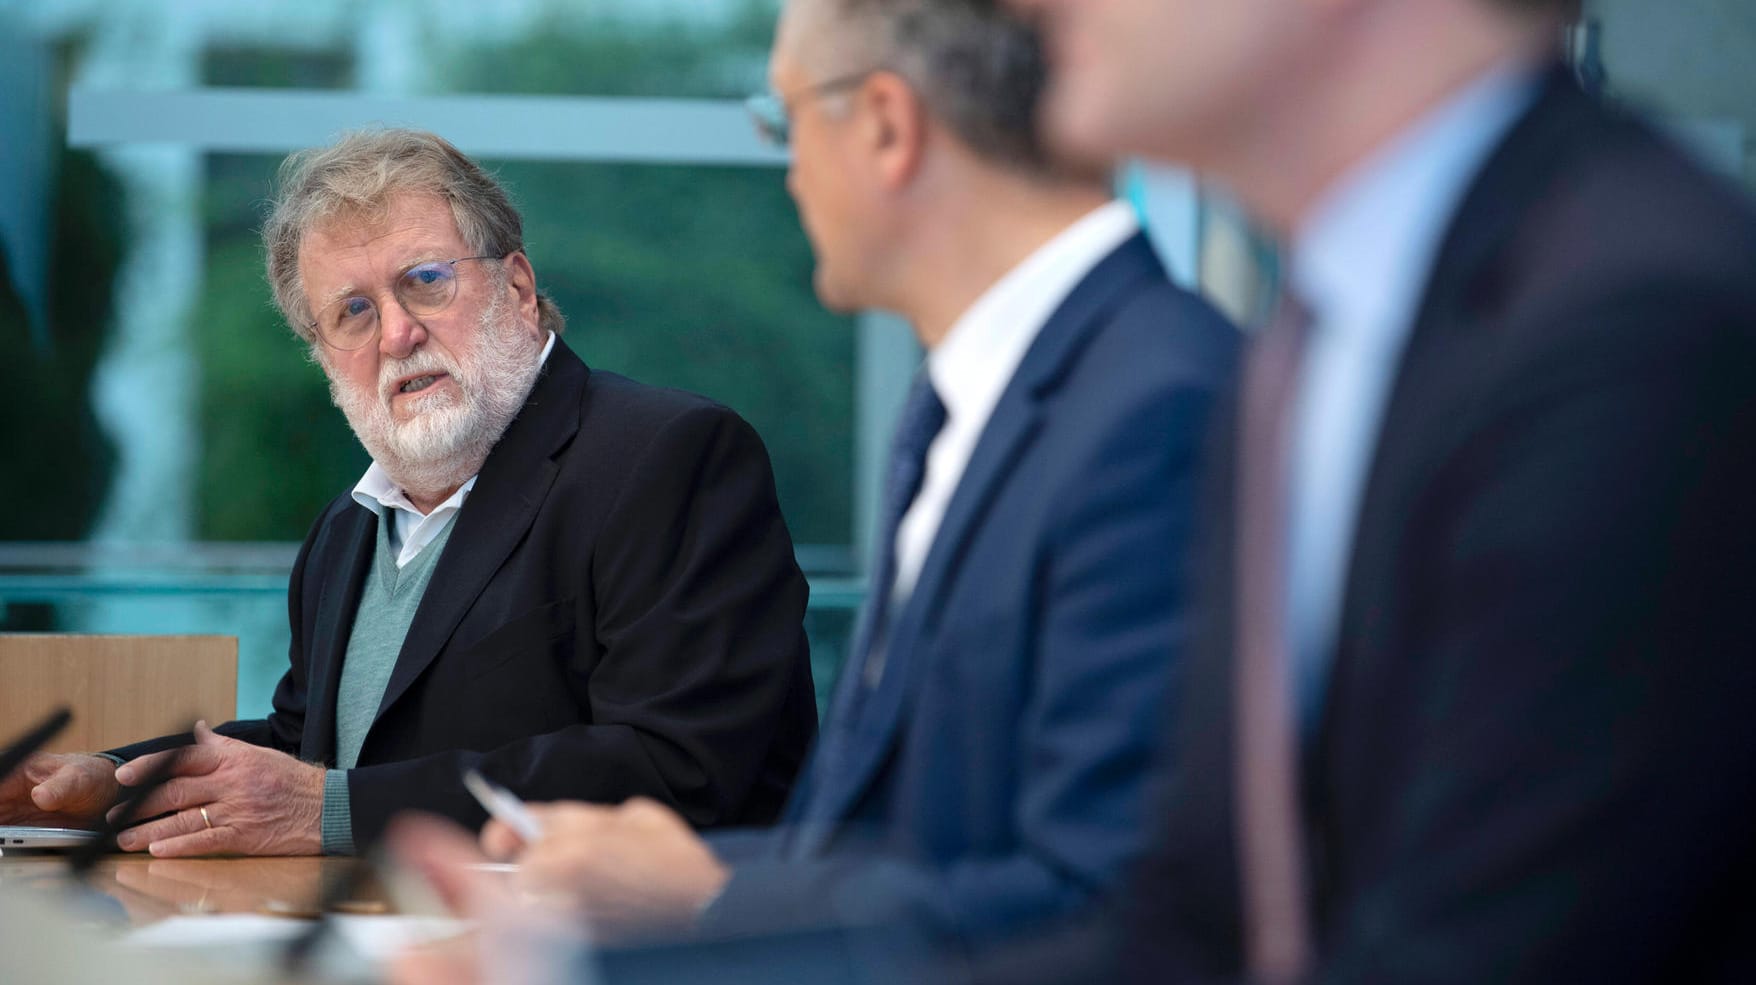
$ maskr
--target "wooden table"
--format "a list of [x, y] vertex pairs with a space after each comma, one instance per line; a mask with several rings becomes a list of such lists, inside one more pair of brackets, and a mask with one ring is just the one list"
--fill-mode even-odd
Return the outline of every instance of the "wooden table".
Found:
[[[113, 985], [120, 980], [136, 985], [279, 985], [289, 981], [280, 963], [288, 941], [314, 922], [320, 904], [345, 889], [348, 899], [334, 908], [337, 913], [391, 914], [388, 896], [360, 861], [346, 858], [302, 857], [159, 859], [140, 854], [107, 855], [75, 886], [63, 856], [54, 853], [0, 856], [0, 941], [0, 983], [7, 985]], [[133, 930], [182, 917], [200, 921], [235, 914], [255, 916], [268, 922], [237, 937], [223, 928], [210, 943], [141, 945]], [[298, 981], [369, 981], [376, 972], [371, 955], [334, 955], [322, 958]], [[270, 924], [287, 932], [263, 933]]]
[[[231, 913], [260, 913], [307, 919], [316, 917], [320, 903], [355, 874], [364, 863], [345, 857], [289, 857], [158, 859], [142, 854], [117, 854], [104, 857], [85, 879], [86, 886], [120, 903], [129, 924], [143, 925], [176, 915]], [[51, 891], [68, 887], [65, 858], [53, 854], [0, 856], [0, 888]], [[360, 883], [337, 910], [358, 913], [391, 913], [387, 894], [371, 875], [362, 873]]]

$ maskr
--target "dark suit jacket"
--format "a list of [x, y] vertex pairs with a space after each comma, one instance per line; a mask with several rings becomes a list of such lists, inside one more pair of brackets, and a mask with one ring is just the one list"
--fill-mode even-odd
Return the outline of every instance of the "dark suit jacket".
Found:
[[1163, 729], [1161, 711], [1185, 644], [1189, 619], [1183, 558], [1191, 542], [1199, 447], [1210, 408], [1235, 368], [1236, 331], [1205, 303], [1171, 285], [1143, 237], [1136, 236], [1095, 266], [1046, 323], [1003, 393], [954, 493], [909, 600], [893, 616], [882, 684], [855, 703], [859, 674], [844, 674], [810, 767], [787, 814], [802, 824], [758, 839], [716, 843], [733, 864], [733, 878], [702, 921], [707, 935], [902, 921], [936, 940], [976, 941], [1030, 926], [1079, 907], [1114, 885], [1145, 844], [1144, 776]]
[[[355, 841], [364, 846], [399, 809], [423, 808], [477, 827], [486, 816], [459, 783], [460, 771], [473, 765], [527, 799], [615, 801], [642, 794], [675, 806], [696, 826], [766, 822], [777, 816], [815, 731], [816, 715], [802, 621], [807, 593], [776, 499], [769, 460], [756, 432], [727, 408], [691, 394], [649, 387], [587, 367], [559, 339], [522, 411], [490, 454], [444, 548], [348, 782]], [[302, 548], [290, 581], [291, 661], [266, 720], [229, 723], [218, 731], [325, 765], [334, 757], [336, 685], [375, 541], [377, 516], [344, 493], [321, 514]]]
[[[1605, 113], [1558, 71], [1476, 178], [1445, 238], [1392, 393], [1362, 502], [1322, 724], [1303, 765], [1314, 916], [1323, 982], [1486, 983], [1756, 981], [1756, 714], [1756, 509], [1756, 228], [1743, 201], [1643, 126]], [[1234, 814], [1229, 519], [1222, 510], [1207, 585], [1217, 587], [1181, 709], [1176, 782], [1162, 817], [1168, 834], [1142, 880], [1132, 956], [1141, 981], [1237, 980], [1242, 962]]]

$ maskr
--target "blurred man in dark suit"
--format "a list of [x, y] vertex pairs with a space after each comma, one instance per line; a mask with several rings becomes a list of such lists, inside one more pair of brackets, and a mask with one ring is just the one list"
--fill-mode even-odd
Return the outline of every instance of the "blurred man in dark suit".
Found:
[[1661, 135], [1586, 98], [1556, 59], [1565, 0], [1019, 0], [1051, 18], [1056, 76], [1048, 113], [1060, 138], [1086, 151], [1130, 150], [1191, 164], [1224, 185], [1287, 242], [1287, 302], [1251, 352], [1232, 424], [1201, 645], [1179, 708], [1175, 784], [1161, 815], [1162, 845], [1143, 879], [1132, 956], [1150, 981], [1511, 982], [1751, 981], [1756, 974], [1756, 719], [1746, 707], [1756, 691], [1756, 514], [1747, 503], [1756, 468], [1756, 229], [1743, 196], [1700, 170]]
[[[603, 924], [684, 925], [701, 936], [745, 938], [823, 926], [904, 926], [933, 953], [1018, 934], [1086, 906], [1113, 889], [1146, 844], [1146, 776], [1187, 634], [1185, 562], [1191, 540], [1201, 438], [1210, 407], [1231, 379], [1236, 333], [1212, 308], [1169, 283], [1128, 206], [1111, 200], [1105, 168], [1070, 167], [1042, 150], [1034, 121], [1045, 70], [1036, 33], [994, 0], [794, 0], [782, 16], [771, 63], [772, 94], [755, 102], [759, 123], [794, 149], [788, 181], [816, 254], [818, 295], [834, 309], [882, 308], [904, 314], [929, 354], [897, 430], [869, 599], [818, 744], [779, 831], [701, 842], [668, 812], [639, 801], [619, 810], [563, 805], [537, 809], [545, 836], [522, 852], [521, 886], [538, 894], [566, 893]], [[520, 847], [508, 828], [490, 824], [483, 841], [496, 854]], [[714, 970], [718, 980], [739, 970], [730, 958]]]

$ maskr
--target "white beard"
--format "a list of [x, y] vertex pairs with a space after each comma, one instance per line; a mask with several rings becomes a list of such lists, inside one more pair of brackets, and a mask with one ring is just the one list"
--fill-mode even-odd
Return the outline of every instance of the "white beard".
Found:
[[[469, 347], [456, 353], [456, 360], [433, 349], [419, 348], [404, 359], [383, 359], [376, 393], [368, 393], [329, 373], [331, 400], [344, 414], [358, 439], [385, 473], [412, 498], [439, 498], [476, 474], [525, 401], [538, 375], [540, 348], [533, 347], [528, 333], [515, 317], [502, 291], [483, 312]], [[439, 389], [404, 402], [412, 417], [399, 423], [390, 411], [396, 382], [417, 373], [448, 373], [457, 385], [457, 393]]]

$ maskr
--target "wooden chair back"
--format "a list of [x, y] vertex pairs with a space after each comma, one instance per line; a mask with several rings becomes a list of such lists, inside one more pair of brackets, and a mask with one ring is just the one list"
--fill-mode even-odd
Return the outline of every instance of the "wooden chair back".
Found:
[[99, 751], [184, 729], [199, 717], [215, 726], [236, 716], [237, 640], [232, 636], [0, 634], [0, 745], [6, 744], [62, 703], [73, 709], [72, 723], [47, 747], [49, 751]]

